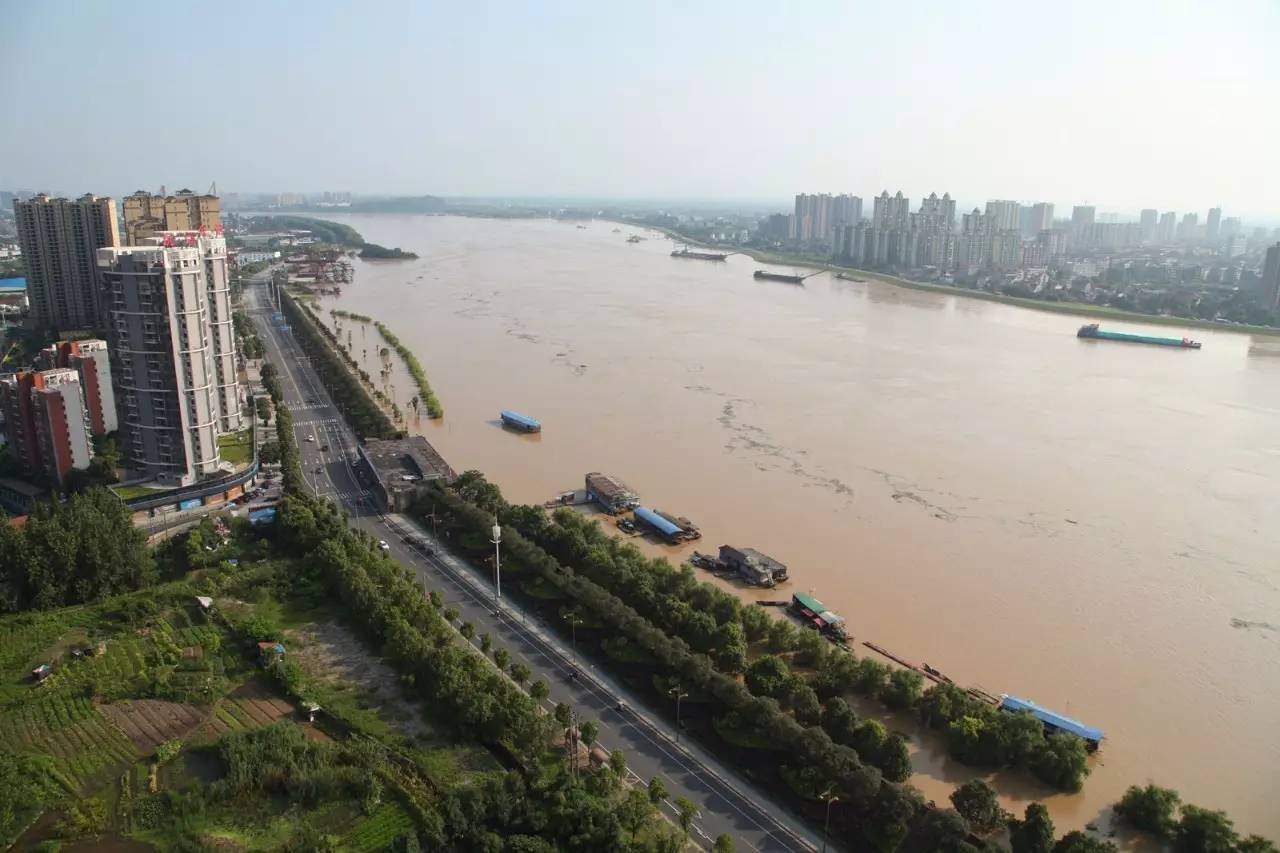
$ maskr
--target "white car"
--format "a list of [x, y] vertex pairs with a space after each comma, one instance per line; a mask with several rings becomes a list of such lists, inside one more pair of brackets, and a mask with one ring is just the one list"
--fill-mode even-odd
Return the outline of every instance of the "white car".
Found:
[[304, 439], [308, 442], [315, 442], [316, 440], [314, 435], [309, 435]]
[[378, 548], [383, 551], [389, 551], [390, 547], [387, 541], [383, 540], [379, 540], [378, 544]]

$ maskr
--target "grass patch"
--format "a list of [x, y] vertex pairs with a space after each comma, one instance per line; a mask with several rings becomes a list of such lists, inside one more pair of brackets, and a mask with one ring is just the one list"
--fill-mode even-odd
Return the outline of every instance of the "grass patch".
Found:
[[238, 466], [247, 464], [252, 461], [253, 447], [252, 432], [250, 428], [239, 432], [226, 434], [219, 436], [218, 441], [219, 454], [222, 460]]
[[143, 484], [132, 484], [121, 486], [114, 486], [110, 488], [121, 500], [126, 502], [145, 497], [156, 497], [175, 490], [167, 488], [158, 488]]

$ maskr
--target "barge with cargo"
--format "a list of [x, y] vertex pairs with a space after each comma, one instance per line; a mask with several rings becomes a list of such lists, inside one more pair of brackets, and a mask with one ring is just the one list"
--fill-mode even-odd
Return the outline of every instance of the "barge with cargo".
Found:
[[674, 258], [680, 258], [715, 261], [725, 261], [729, 255], [724, 253], [696, 252], [686, 248], [672, 251], [670, 255]]
[[764, 270], [756, 270], [753, 277], [757, 280], [776, 281], [795, 284], [802, 284], [807, 276], [790, 274], [777, 273]]
[[1112, 341], [1153, 345], [1191, 349], [1201, 349], [1202, 343], [1185, 337], [1180, 338], [1172, 337], [1145, 335], [1122, 332], [1103, 331], [1097, 323], [1083, 325], [1078, 329], [1077, 337], [1082, 339]]

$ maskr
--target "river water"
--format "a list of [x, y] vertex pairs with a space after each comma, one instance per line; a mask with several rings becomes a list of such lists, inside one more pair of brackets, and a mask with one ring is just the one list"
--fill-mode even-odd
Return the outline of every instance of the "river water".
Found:
[[[1062, 830], [1099, 820], [1128, 784], [1152, 781], [1181, 790], [1185, 800], [1229, 811], [1241, 829], [1280, 837], [1280, 521], [1280, 340], [1212, 330], [1185, 331], [1205, 343], [1200, 351], [1077, 340], [1081, 318], [819, 274], [801, 286], [752, 279], [757, 263], [742, 255], [719, 263], [670, 258], [671, 242], [650, 231], [645, 242], [628, 245], [629, 226], [447, 217], [335, 215], [372, 241], [418, 252], [419, 261], [358, 263], [355, 282], [325, 304], [381, 318], [419, 356], [447, 412], [444, 421], [417, 424], [457, 470], [480, 468], [515, 502], [541, 502], [599, 470], [623, 478], [652, 506], [694, 519], [704, 532], [703, 551], [725, 543], [758, 548], [788, 564], [793, 582], [771, 593], [738, 588], [743, 597], [787, 597], [792, 590], [811, 591], [849, 620], [852, 634], [992, 692], [1024, 696], [1106, 730], [1107, 738], [1081, 795], [1053, 795], [1018, 773], [993, 779], [1011, 809], [1043, 797]], [[913, 737], [914, 783], [939, 802], [972, 772], [947, 760], [939, 742]], [[541, 436], [512, 435], [496, 422], [501, 408], [514, 408], [544, 422]], [[1185, 330], [1123, 322], [1108, 326], [1176, 336]], [[414, 393], [402, 370], [391, 377], [402, 406]], [[373, 362], [377, 332], [346, 323], [356, 342], [366, 338]], [[689, 551], [649, 543], [647, 549], [679, 559]]]

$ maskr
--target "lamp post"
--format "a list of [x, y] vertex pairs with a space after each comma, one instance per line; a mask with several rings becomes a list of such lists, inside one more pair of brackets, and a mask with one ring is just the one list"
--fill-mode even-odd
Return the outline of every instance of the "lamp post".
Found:
[[838, 801], [838, 797], [833, 795], [834, 789], [829, 789], [821, 796], [826, 802], [826, 808], [822, 852], [826, 853], [828, 840], [831, 807], [834, 802]]
[[577, 664], [576, 641], [576, 626], [583, 621], [576, 611], [572, 610], [565, 614], [563, 618], [571, 624], [571, 637], [572, 647], [575, 664]]
[[668, 694], [674, 698], [676, 703], [676, 740], [679, 744], [681, 727], [680, 716], [681, 700], [689, 695], [678, 685], [669, 689]]
[[495, 611], [497, 610], [501, 596], [500, 573], [500, 554], [501, 528], [496, 519], [491, 529], [492, 537], [491, 541], [495, 547]]

